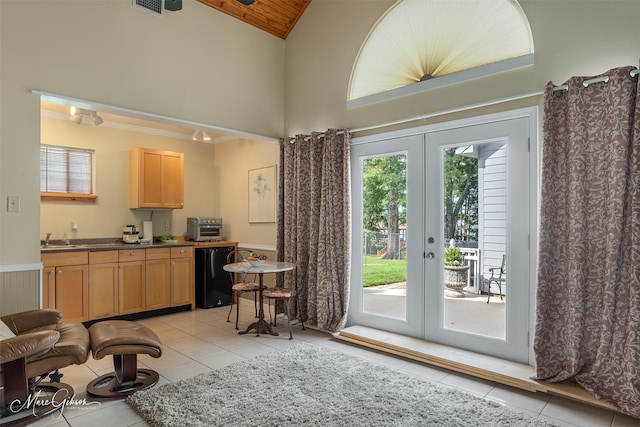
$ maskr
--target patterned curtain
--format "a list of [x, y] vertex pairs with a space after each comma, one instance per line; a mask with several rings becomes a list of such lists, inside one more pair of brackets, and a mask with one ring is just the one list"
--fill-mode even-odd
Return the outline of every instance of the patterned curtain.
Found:
[[330, 331], [338, 331], [345, 326], [349, 292], [350, 266], [350, 134], [345, 130], [329, 130], [325, 133], [315, 133], [280, 140], [279, 195], [277, 245], [278, 260], [296, 263], [295, 269], [277, 277], [277, 286], [293, 287], [297, 292], [296, 315], [304, 321]]
[[536, 323], [534, 347], [536, 366], [535, 378], [552, 382], [575, 381], [599, 399], [632, 416], [640, 417], [640, 99], [638, 77], [630, 77], [631, 66], [608, 71], [609, 81], [582, 86], [585, 78], [575, 77], [567, 81], [568, 90], [553, 91], [553, 84], [547, 84], [544, 101], [544, 140], [542, 161], [540, 231]]

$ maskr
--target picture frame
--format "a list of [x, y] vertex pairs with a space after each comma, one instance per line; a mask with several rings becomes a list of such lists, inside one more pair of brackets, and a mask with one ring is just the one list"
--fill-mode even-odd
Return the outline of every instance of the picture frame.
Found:
[[276, 202], [277, 182], [276, 165], [255, 169], [248, 170], [248, 219], [249, 223], [272, 223], [276, 222]]

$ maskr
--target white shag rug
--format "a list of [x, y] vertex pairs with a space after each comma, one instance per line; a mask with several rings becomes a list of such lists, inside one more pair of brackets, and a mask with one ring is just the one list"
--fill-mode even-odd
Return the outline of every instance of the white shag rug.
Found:
[[444, 387], [344, 353], [306, 343], [302, 343], [285, 349], [240, 362], [188, 379], [139, 392], [127, 398], [128, 403], [152, 426], [341, 426], [492, 426], [549, 426], [546, 421], [460, 391]]

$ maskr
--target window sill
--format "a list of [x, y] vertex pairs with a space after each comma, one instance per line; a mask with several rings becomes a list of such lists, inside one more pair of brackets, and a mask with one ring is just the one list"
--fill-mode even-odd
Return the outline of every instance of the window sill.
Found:
[[64, 193], [59, 193], [41, 192], [41, 202], [69, 202], [78, 203], [95, 204], [96, 200], [98, 196], [95, 194]]

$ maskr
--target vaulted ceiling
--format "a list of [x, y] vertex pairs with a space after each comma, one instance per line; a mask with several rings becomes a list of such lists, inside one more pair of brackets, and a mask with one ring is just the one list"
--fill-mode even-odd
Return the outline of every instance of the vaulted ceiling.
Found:
[[246, 5], [242, 3], [250, 3], [250, 0], [197, 0], [200, 2], [274, 35], [285, 40], [289, 34], [311, 1], [312, 0], [255, 0], [253, 3]]

